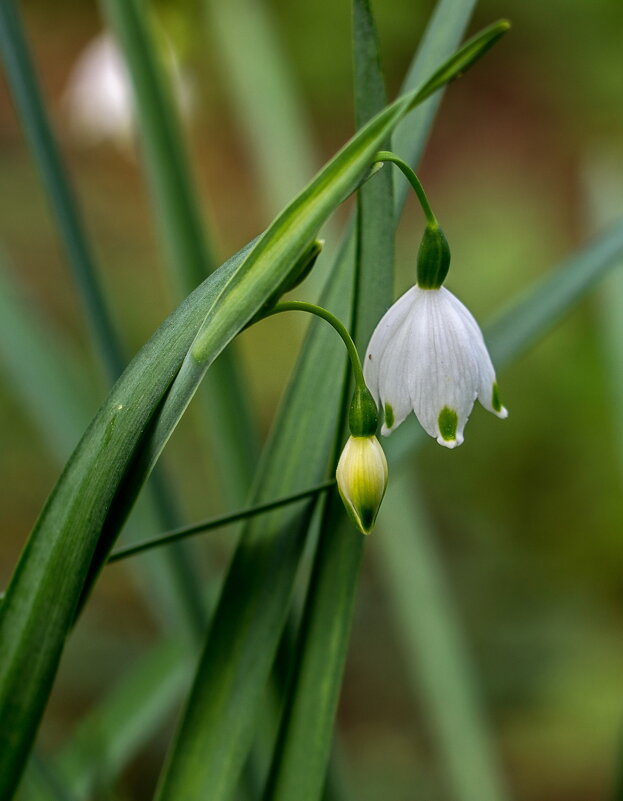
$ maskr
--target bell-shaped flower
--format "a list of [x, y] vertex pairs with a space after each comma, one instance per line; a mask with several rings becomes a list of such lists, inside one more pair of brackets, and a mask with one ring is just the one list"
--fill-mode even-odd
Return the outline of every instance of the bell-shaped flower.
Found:
[[387, 312], [374, 330], [365, 356], [364, 373], [367, 386], [384, 414], [383, 434], [390, 434], [412, 410], [427, 433], [445, 447], [453, 448], [463, 443], [463, 431], [476, 399], [487, 409], [501, 418], [507, 417], [507, 410], [501, 405], [494, 369], [480, 329], [471, 313], [452, 293], [443, 287], [424, 289], [415, 284]]
[[[124, 59], [113, 37], [107, 32], [102, 32], [90, 41], [79, 56], [70, 74], [64, 97], [64, 103], [69, 119], [70, 128], [77, 141], [87, 146], [96, 145], [106, 140], [110, 140], [124, 147], [131, 145], [135, 122], [134, 105], [131, 82]], [[183, 118], [187, 119], [191, 116], [194, 102], [192, 86], [180, 67], [169, 43], [165, 41], [163, 45], [165, 66], [169, 71], [178, 108]]]
[[338, 489], [346, 509], [353, 522], [363, 534], [368, 534], [372, 529], [387, 486], [388, 476], [388, 466], [383, 450], [376, 436], [350, 436], [343, 450], [338, 463], [336, 474]]

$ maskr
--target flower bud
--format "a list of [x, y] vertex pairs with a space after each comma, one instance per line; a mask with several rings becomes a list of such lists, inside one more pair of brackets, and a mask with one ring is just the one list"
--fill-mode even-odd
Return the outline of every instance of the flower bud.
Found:
[[368, 534], [372, 529], [387, 486], [388, 474], [387, 462], [382, 447], [375, 436], [351, 436], [344, 447], [338, 464], [336, 474], [338, 489], [346, 510], [354, 523], [363, 534]]

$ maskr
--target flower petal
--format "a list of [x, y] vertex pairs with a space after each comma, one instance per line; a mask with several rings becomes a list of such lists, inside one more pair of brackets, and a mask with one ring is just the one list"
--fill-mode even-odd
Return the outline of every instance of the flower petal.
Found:
[[[400, 363], [400, 359], [406, 357], [406, 345], [404, 338], [403, 324], [411, 316], [413, 304], [417, 298], [417, 286], [407, 290], [385, 314], [374, 330], [367, 349], [363, 367], [363, 373], [366, 384], [375, 400], [381, 407], [381, 413], [388, 403], [390, 412], [384, 416], [392, 421], [392, 425], [383, 425], [383, 433], [387, 434], [403, 421], [411, 409], [407, 397], [405, 406], [405, 398], [400, 388], [401, 378], [407, 366], [406, 362]], [[387, 382], [387, 368], [385, 368], [383, 379], [380, 375], [381, 366], [386, 364], [390, 358], [395, 371], [393, 380]]]

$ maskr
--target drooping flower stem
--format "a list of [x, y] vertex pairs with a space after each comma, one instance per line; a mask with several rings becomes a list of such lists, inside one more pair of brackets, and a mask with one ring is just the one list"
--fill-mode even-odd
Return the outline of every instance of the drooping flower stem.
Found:
[[394, 163], [403, 173], [413, 188], [425, 214], [429, 227], [438, 228], [439, 224], [433, 212], [423, 187], [417, 176], [411, 167], [398, 156], [390, 151], [379, 151], [374, 158], [374, 164], [384, 162]]
[[367, 390], [363, 374], [361, 362], [354, 342], [348, 331], [341, 321], [326, 309], [311, 303], [300, 301], [285, 301], [276, 305], [264, 315], [264, 317], [287, 311], [303, 311], [317, 316], [328, 322], [337, 332], [345, 344], [350, 360], [354, 376], [355, 383], [358, 390]]
[[446, 238], [430, 205], [423, 187], [420, 181], [411, 167], [395, 154], [390, 151], [378, 151], [374, 158], [373, 166], [385, 162], [393, 163], [402, 171], [413, 188], [427, 219], [427, 223], [418, 253], [417, 270], [417, 284], [422, 289], [440, 289], [447, 275], [450, 263], [450, 249]]

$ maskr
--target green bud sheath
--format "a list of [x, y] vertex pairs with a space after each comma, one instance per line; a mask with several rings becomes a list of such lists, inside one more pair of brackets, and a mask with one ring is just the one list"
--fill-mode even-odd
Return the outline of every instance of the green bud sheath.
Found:
[[352, 437], [369, 437], [375, 435], [378, 425], [378, 412], [376, 404], [371, 394], [367, 388], [359, 386], [355, 389], [349, 411], [349, 426]]
[[417, 285], [422, 289], [439, 289], [447, 275], [450, 263], [450, 249], [443, 231], [438, 226], [429, 224], [426, 228], [418, 253], [417, 270]]

